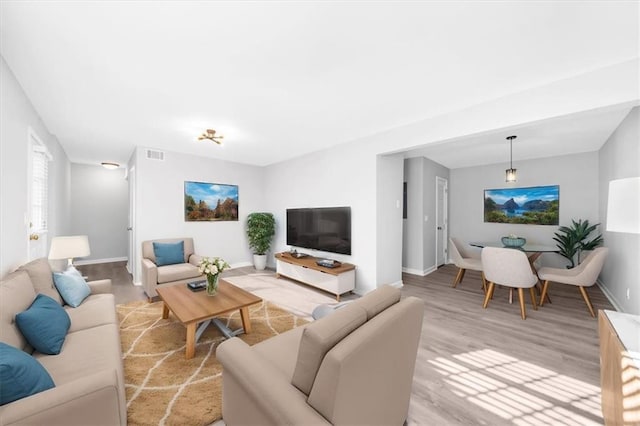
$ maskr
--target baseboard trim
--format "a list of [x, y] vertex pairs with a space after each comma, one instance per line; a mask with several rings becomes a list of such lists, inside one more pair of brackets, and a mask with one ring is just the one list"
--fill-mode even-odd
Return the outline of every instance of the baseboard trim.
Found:
[[611, 292], [606, 288], [602, 282], [598, 279], [596, 282], [596, 284], [600, 289], [605, 296], [613, 306], [618, 312], [624, 312], [624, 311], [621, 306]]
[[400, 280], [389, 284], [390, 286], [401, 289], [404, 285], [402, 280]]
[[238, 262], [230, 265], [231, 267], [231, 269], [238, 268], [242, 267], [253, 266], [253, 263], [251, 262]]
[[413, 275], [424, 276], [428, 275], [433, 272], [437, 270], [437, 267], [433, 266], [424, 270], [419, 270], [411, 268], [402, 268], [402, 272], [405, 273]]
[[117, 258], [112, 258], [94, 259], [88, 260], [74, 261], [73, 264], [76, 265], [88, 265], [95, 264], [110, 263], [115, 262], [128, 261], [128, 257], [115, 257]]

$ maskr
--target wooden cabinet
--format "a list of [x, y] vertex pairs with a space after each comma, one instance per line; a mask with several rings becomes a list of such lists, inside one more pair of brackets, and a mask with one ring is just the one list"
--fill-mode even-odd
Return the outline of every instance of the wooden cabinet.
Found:
[[628, 426], [640, 424], [640, 316], [621, 313], [613, 311], [599, 310], [599, 318], [600, 360], [601, 367], [602, 409], [605, 425]]
[[285, 252], [276, 254], [276, 268], [277, 276], [283, 276], [316, 287], [335, 295], [338, 302], [341, 295], [355, 289], [355, 265], [347, 263], [343, 263], [339, 266], [334, 268], [323, 267], [316, 264], [319, 258], [308, 256], [301, 258], [296, 258]]

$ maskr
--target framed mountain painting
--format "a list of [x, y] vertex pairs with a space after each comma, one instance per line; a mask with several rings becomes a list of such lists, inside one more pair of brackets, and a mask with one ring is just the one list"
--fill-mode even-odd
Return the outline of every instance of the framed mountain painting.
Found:
[[517, 188], [491, 189], [484, 190], [484, 222], [497, 223], [529, 224], [540, 225], [559, 225], [559, 185], [543, 186]]
[[185, 181], [184, 186], [184, 209], [185, 221], [238, 221], [238, 207], [239, 197], [237, 185]]

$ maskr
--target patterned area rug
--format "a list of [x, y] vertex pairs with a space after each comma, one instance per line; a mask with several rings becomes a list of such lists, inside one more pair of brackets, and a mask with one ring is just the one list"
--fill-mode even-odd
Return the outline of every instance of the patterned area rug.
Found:
[[[162, 302], [150, 303], [140, 301], [117, 306], [119, 319], [124, 363], [128, 418], [128, 425], [208, 425], [221, 418], [222, 368], [215, 356], [215, 348], [225, 339], [215, 326], [209, 326], [202, 335], [197, 344], [195, 357], [190, 360], [185, 360], [185, 327], [171, 315], [166, 321], [161, 318]], [[239, 336], [242, 340], [251, 345], [308, 322], [268, 302], [251, 307], [252, 334]], [[241, 324], [238, 311], [224, 318], [231, 329], [240, 328]]]

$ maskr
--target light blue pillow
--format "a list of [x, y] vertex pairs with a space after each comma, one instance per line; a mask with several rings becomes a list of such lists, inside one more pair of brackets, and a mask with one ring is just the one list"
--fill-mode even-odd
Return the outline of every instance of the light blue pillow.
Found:
[[154, 242], [153, 245], [154, 250], [154, 254], [156, 258], [156, 265], [161, 266], [175, 264], [184, 263], [184, 240], [176, 243], [160, 243]]
[[55, 387], [54, 383], [48, 372], [44, 368], [37, 360], [27, 353], [7, 344], [0, 342], [0, 406], [17, 400]]
[[43, 294], [38, 294], [29, 308], [15, 316], [15, 322], [22, 334], [31, 346], [41, 353], [52, 355], [56, 355], [60, 353], [63, 344], [70, 326], [70, 319], [67, 313], [60, 304], [50, 297]]
[[75, 308], [79, 306], [85, 298], [87, 298], [91, 293], [91, 289], [82, 276], [74, 267], [70, 267], [62, 273], [55, 272], [53, 276], [55, 286], [62, 297], [67, 304]]

